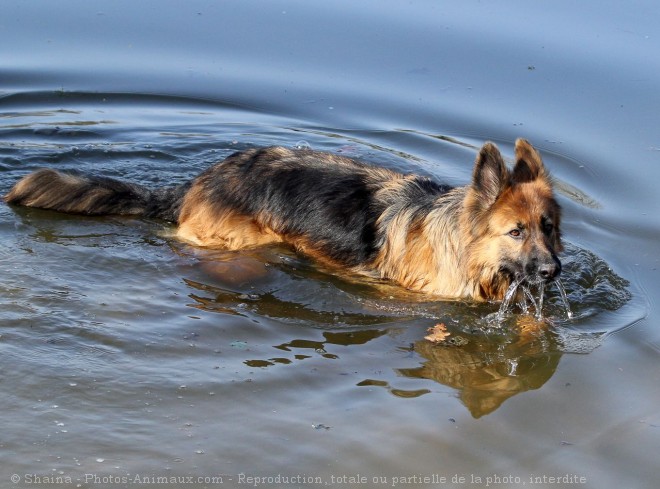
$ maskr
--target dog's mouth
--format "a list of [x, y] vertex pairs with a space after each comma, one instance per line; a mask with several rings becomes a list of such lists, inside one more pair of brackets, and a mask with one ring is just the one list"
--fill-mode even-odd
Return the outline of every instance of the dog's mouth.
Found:
[[538, 275], [523, 275], [520, 280], [521, 284], [533, 287], [537, 287], [543, 285], [553, 282], [557, 277], [545, 277]]
[[556, 268], [553, 273], [537, 273], [529, 274], [525, 273], [521, 270], [514, 272], [510, 270], [502, 270], [510, 277], [510, 284], [504, 296], [498, 312], [498, 317], [501, 321], [509, 309], [515, 303], [519, 304], [524, 312], [534, 310], [536, 319], [541, 320], [543, 316], [544, 299], [548, 285], [553, 284], [558, 290], [568, 318], [573, 317], [563, 285], [559, 277], [561, 269], [561, 265], [557, 259]]
[[525, 313], [530, 311], [530, 307], [535, 312], [535, 316], [539, 321], [542, 317], [542, 313], [546, 280], [538, 280], [538, 277], [530, 277], [520, 273], [517, 278], [512, 278], [510, 284], [503, 297], [497, 316], [498, 322], [502, 322], [512, 307], [517, 304]]
[[559, 279], [562, 268], [561, 262], [553, 255], [552, 260], [540, 265], [536, 266], [531, 270], [523, 264], [517, 264], [511, 267], [504, 267], [502, 271], [509, 276], [511, 283], [518, 283], [518, 285], [526, 285], [536, 287], [554, 282]]

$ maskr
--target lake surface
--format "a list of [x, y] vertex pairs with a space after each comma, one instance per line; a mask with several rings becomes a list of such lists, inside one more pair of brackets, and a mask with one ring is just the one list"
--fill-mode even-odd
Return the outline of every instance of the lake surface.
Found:
[[[457, 185], [468, 183], [477, 149], [486, 139], [496, 142], [510, 162], [516, 137], [529, 138], [540, 150], [557, 183], [566, 245], [563, 277], [574, 318], [567, 318], [556, 289], [547, 291], [544, 326], [519, 311], [498, 328], [488, 321], [499, 305], [430, 300], [397, 288], [339, 277], [283, 247], [236, 252], [196, 249], [178, 242], [164, 223], [114, 217], [86, 218], [0, 205], [0, 339], [1, 487], [134, 487], [145, 482], [160, 487], [515, 487], [656, 488], [660, 479], [660, 330], [659, 326], [660, 196], [660, 11], [655, 2], [392, 2], [309, 2], [285, 0], [276, 2], [140, 1], [4, 2], [0, 26], [0, 193], [35, 168], [69, 169], [126, 179], [153, 187], [183, 182], [236, 150], [264, 145], [309, 146]], [[461, 341], [437, 346], [422, 339], [439, 322]]]

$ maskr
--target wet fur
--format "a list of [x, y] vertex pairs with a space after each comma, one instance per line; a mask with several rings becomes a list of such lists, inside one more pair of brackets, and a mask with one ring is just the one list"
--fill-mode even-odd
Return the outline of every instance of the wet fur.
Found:
[[216, 246], [238, 249], [282, 242], [321, 262], [353, 272], [392, 280], [409, 289], [445, 297], [500, 300], [512, 281], [525, 278], [532, 282], [545, 280], [559, 273], [560, 209], [553, 195], [551, 181], [536, 150], [525, 140], [516, 141], [516, 165], [509, 171], [495, 145], [486, 142], [477, 156], [470, 186], [451, 188], [419, 175], [406, 175], [328, 153], [272, 147], [235, 153], [202, 173], [189, 184], [156, 190], [107, 178], [68, 174], [41, 169], [19, 181], [4, 199], [9, 203], [89, 215], [118, 214], [159, 218], [178, 223], [178, 237], [199, 246]]

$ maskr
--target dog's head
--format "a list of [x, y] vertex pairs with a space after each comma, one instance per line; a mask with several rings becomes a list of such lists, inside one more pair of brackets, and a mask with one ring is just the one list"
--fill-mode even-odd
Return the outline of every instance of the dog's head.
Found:
[[515, 147], [515, 164], [513, 170], [508, 169], [497, 147], [491, 143], [486, 143], [481, 149], [476, 159], [472, 182], [467, 191], [464, 216], [471, 239], [469, 253], [470, 268], [480, 269], [481, 290], [486, 298], [500, 298], [512, 280], [539, 283], [555, 279], [561, 273], [561, 264], [556, 254], [562, 250], [560, 227], [560, 207], [554, 196], [552, 182], [539, 154], [527, 140], [517, 139]]

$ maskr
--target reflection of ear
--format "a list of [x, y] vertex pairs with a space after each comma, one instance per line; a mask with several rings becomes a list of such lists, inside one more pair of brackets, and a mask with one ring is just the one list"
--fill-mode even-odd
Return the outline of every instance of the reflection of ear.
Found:
[[516, 163], [512, 175], [512, 181], [515, 183], [520, 183], [532, 181], [540, 177], [545, 177], [545, 167], [539, 154], [535, 148], [525, 139], [517, 139], [515, 146], [515, 153]]
[[482, 199], [481, 202], [484, 208], [490, 207], [495, 201], [502, 191], [508, 184], [509, 175], [504, 161], [498, 149], [493, 143], [487, 142], [482, 147], [476, 159], [473, 175], [472, 187]]

